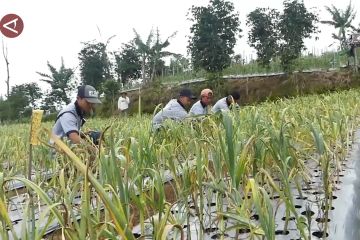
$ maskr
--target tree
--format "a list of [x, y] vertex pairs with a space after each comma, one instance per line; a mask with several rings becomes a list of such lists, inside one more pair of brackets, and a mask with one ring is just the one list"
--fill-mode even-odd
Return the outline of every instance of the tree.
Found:
[[7, 78], [5, 82], [7, 87], [7, 96], [9, 96], [10, 90], [10, 76], [9, 65], [8, 54], [8, 50], [7, 45], [6, 47], [2, 38], [2, 50], [4, 59], [6, 66], [7, 74]]
[[244, 60], [241, 55], [242, 54], [236, 54], [231, 57], [232, 61], [232, 63], [239, 64], [243, 64]]
[[248, 42], [250, 46], [255, 48], [257, 52], [257, 60], [261, 66], [269, 67], [272, 59], [277, 55], [278, 49], [279, 34], [278, 25], [280, 13], [274, 9], [257, 8], [251, 12], [247, 16], [247, 25], [250, 27], [248, 39]]
[[317, 32], [316, 22], [318, 22], [318, 18], [316, 14], [309, 12], [304, 5], [303, 1], [299, 2], [298, 0], [284, 0], [284, 13], [280, 16], [279, 29], [281, 41], [280, 48], [280, 58], [282, 67], [285, 72], [291, 72], [295, 61], [301, 55], [301, 51], [305, 50], [304, 39], [309, 38], [312, 34]]
[[152, 68], [150, 78], [152, 82], [156, 77], [163, 76], [165, 70], [166, 71], [168, 67], [168, 66], [165, 65], [165, 61], [161, 60], [163, 59], [160, 59], [156, 60], [151, 60], [151, 65], [153, 66]]
[[157, 29], [156, 35], [156, 39], [154, 45], [151, 47], [150, 52], [151, 71], [150, 78], [152, 82], [155, 77], [160, 75], [165, 65], [165, 62], [161, 60], [163, 57], [172, 56], [177, 56], [178, 54], [162, 50], [164, 49], [170, 45], [169, 39], [174, 37], [175, 36], [177, 32], [175, 32], [168, 37], [164, 42], [161, 41], [160, 36], [159, 30]]
[[58, 71], [53, 65], [48, 62], [47, 63], [48, 68], [50, 72], [50, 74], [43, 73], [37, 72], [43, 78], [39, 80], [50, 84], [51, 88], [50, 92], [47, 95], [48, 100], [45, 102], [57, 105], [69, 104], [71, 100], [70, 97], [71, 91], [73, 91], [75, 87], [74, 76], [74, 70], [70, 68], [65, 67], [63, 58], [61, 58], [61, 65]]
[[170, 59], [170, 63], [169, 68], [173, 76], [174, 75], [178, 73], [182, 73], [186, 71], [190, 70], [190, 60], [185, 57], [179, 54]]
[[[8, 119], [12, 120], [24, 116], [24, 112], [29, 108], [34, 108], [38, 107], [38, 106], [37, 102], [41, 99], [42, 95], [41, 89], [39, 87], [36, 83], [28, 83], [24, 84], [18, 85], [12, 87], [10, 94], [6, 100], [10, 111], [8, 111]], [[28, 112], [28, 114], [26, 117], [30, 116]], [[31, 115], [31, 110], [30, 113]]]
[[28, 84], [24, 84], [24, 88], [26, 97], [27, 97], [28, 103], [27, 105], [32, 108], [38, 108], [39, 106], [39, 100], [42, 98], [43, 94], [40, 88], [37, 83], [26, 83]]
[[140, 55], [141, 63], [142, 71], [141, 69], [142, 74], [142, 78], [143, 82], [146, 82], [146, 72], [148, 72], [146, 68], [147, 66], [148, 59], [150, 58], [151, 53], [151, 49], [153, 38], [153, 30], [151, 29], [146, 42], [143, 42], [143, 41], [140, 36], [136, 31], [137, 30], [133, 29], [135, 36], [134, 43], [136, 44], [138, 52]]
[[9, 110], [10, 108], [8, 104], [8, 101], [6, 100], [1, 96], [0, 97], [0, 123], [5, 120], [9, 119], [9, 115], [8, 117], [10, 111]]
[[342, 50], [348, 49], [347, 44], [347, 39], [346, 34], [347, 36], [348, 29], [355, 28], [352, 26], [352, 22], [354, 19], [356, 14], [350, 0], [350, 2], [346, 9], [342, 10], [337, 8], [333, 5], [330, 7], [326, 6], [325, 9], [331, 14], [332, 20], [325, 21], [321, 21], [321, 23], [326, 24], [333, 26], [334, 26], [335, 29], [339, 29], [337, 34], [332, 33], [332, 37], [340, 42], [341, 51]]
[[163, 50], [170, 45], [169, 39], [175, 36], [176, 32], [172, 34], [163, 42], [161, 41], [160, 36], [159, 30], [157, 28], [156, 34], [156, 38], [154, 41], [154, 35], [153, 30], [151, 30], [146, 42], [143, 42], [139, 34], [138, 34], [134, 28], [135, 37], [134, 41], [137, 47], [137, 49], [140, 55], [142, 67], [142, 78], [144, 82], [151, 81], [158, 75], [162, 72], [162, 68], [164, 67], [164, 63], [162, 60], [163, 57], [174, 55], [178, 55], [177, 54], [166, 51]]
[[104, 91], [105, 99], [102, 105], [104, 105], [102, 107], [103, 111], [102, 112], [108, 115], [113, 115], [114, 111], [117, 107], [116, 102], [117, 104], [118, 91], [119, 93], [120, 88], [119, 83], [113, 80], [106, 80], [103, 87]]
[[130, 41], [129, 43], [123, 44], [121, 52], [119, 54], [115, 54], [116, 66], [115, 70], [121, 80], [122, 84], [125, 84], [129, 82], [129, 80], [137, 79], [141, 77], [141, 72], [142, 66], [141, 68], [140, 54], [139, 54], [135, 45], [134, 41]]
[[85, 84], [91, 85], [96, 88], [100, 92], [102, 92], [102, 85], [107, 79], [111, 79], [112, 77], [110, 72], [111, 66], [106, 50], [107, 45], [103, 43], [99, 42], [85, 42], [83, 49], [79, 52], [80, 68], [80, 74], [82, 83]]
[[221, 73], [223, 69], [230, 66], [231, 60], [230, 54], [233, 54], [233, 49], [236, 42], [236, 34], [242, 31], [239, 28], [240, 21], [237, 13], [234, 12], [234, 7], [233, 3], [223, 0], [210, 0], [209, 6], [201, 7], [192, 6], [190, 12], [192, 16], [190, 19], [193, 23], [190, 29], [191, 35], [188, 42], [188, 49], [191, 55], [192, 62], [195, 70], [203, 69], [210, 73]]

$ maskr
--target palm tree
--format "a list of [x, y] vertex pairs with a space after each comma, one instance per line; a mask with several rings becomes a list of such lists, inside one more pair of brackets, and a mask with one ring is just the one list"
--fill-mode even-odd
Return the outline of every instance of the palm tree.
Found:
[[162, 50], [170, 45], [169, 39], [175, 36], [177, 32], [175, 32], [169, 36], [166, 40], [162, 42], [160, 38], [159, 30], [157, 29], [156, 35], [156, 39], [154, 41], [154, 35], [153, 30], [151, 30], [146, 42], [143, 42], [141, 38], [134, 28], [133, 30], [135, 34], [135, 38], [134, 41], [137, 47], [139, 53], [141, 57], [142, 67], [142, 77], [144, 82], [146, 82], [146, 71], [148, 71], [148, 75], [151, 82], [153, 80], [156, 74], [156, 67], [161, 61], [162, 57], [173, 56], [177, 56], [178, 54]]
[[351, 24], [355, 17], [356, 14], [350, 0], [350, 2], [345, 11], [342, 10], [337, 8], [333, 5], [330, 7], [326, 6], [325, 9], [331, 14], [332, 18], [332, 20], [328, 21], [321, 21], [321, 23], [330, 25], [335, 27], [335, 29], [339, 29], [337, 34], [332, 34], [333, 38], [340, 41], [341, 50], [347, 49], [346, 48], [347, 39], [346, 34], [348, 29], [353, 27]]
[[146, 42], [143, 42], [140, 36], [136, 31], [134, 28], [133, 30], [135, 34], [135, 37], [134, 41], [137, 47], [137, 49], [140, 55], [142, 68], [142, 79], [145, 84], [146, 81], [146, 64], [148, 59], [150, 58], [153, 39], [153, 29], [151, 29]]
[[58, 104], [62, 104], [64, 102], [67, 104], [71, 102], [69, 96], [71, 92], [75, 87], [75, 85], [72, 80], [73, 80], [74, 70], [70, 68], [66, 68], [64, 64], [63, 58], [61, 58], [61, 65], [58, 71], [53, 65], [51, 65], [48, 61], [47, 65], [50, 71], [50, 74], [43, 73], [37, 72], [43, 78], [39, 80], [48, 83], [51, 87], [51, 91], [48, 97], [53, 101]]
[[177, 56], [179, 55], [168, 51], [163, 51], [163, 49], [164, 49], [170, 45], [169, 39], [174, 37], [175, 36], [177, 32], [175, 32], [168, 37], [163, 43], [160, 38], [159, 30], [157, 28], [156, 39], [156, 40], [154, 44], [151, 49], [151, 60], [152, 66], [151, 77], [151, 81], [155, 78], [156, 72], [156, 67], [161, 59], [164, 57], [171, 56]]

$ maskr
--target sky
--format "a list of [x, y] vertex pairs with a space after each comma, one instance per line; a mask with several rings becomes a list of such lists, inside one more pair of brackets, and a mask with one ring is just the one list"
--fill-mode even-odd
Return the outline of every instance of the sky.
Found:
[[[131, 40], [134, 36], [134, 28], [145, 41], [151, 29], [158, 29], [163, 40], [176, 31], [175, 37], [170, 40], [170, 45], [166, 50], [185, 55], [187, 54], [187, 42], [190, 31], [191, 22], [187, 18], [187, 14], [192, 5], [199, 6], [208, 4], [208, 0], [104, 0], [100, 1], [85, 0], [1, 0], [0, 18], [11, 12], [21, 17], [24, 23], [24, 30], [17, 38], [7, 38], [2, 36], [2, 41], [7, 48], [10, 71], [10, 86], [31, 82], [37, 82], [44, 90], [48, 87], [46, 83], [39, 81], [40, 77], [36, 72], [49, 73], [47, 62], [59, 69], [62, 57], [67, 68], [75, 68], [79, 65], [78, 54], [83, 46], [81, 42], [87, 42], [93, 40], [106, 42], [110, 37], [116, 35], [109, 42], [108, 49], [112, 51], [120, 50], [122, 44]], [[236, 10], [239, 14], [242, 32], [242, 38], [238, 39], [234, 52], [250, 58], [256, 58], [256, 52], [247, 43], [248, 29], [246, 25], [246, 15], [258, 7], [268, 7], [282, 9], [282, 0], [233, 0]], [[318, 28], [322, 31], [318, 36], [319, 40], [311, 39], [306, 41], [306, 45], [309, 50], [318, 54], [324, 51], [336, 48], [336, 44], [329, 47], [335, 40], [331, 38], [331, 34], [336, 32], [333, 27], [321, 24]], [[316, 8], [319, 14], [320, 20], [331, 20], [330, 14], [323, 7], [333, 5], [344, 10], [349, 2], [341, 0], [303, 0], [307, 9]], [[6, 65], [0, 48], [0, 95], [6, 95]], [[358, 14], [354, 21], [356, 27], [360, 22], [360, 1], [352, 1], [353, 5]]]

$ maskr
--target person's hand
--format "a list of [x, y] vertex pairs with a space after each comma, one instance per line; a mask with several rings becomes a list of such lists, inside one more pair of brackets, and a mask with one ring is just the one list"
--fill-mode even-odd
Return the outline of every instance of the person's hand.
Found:
[[95, 131], [91, 130], [80, 134], [81, 138], [82, 138], [87, 140], [95, 145], [99, 146], [99, 143], [101, 136], [102, 133], [99, 131]]

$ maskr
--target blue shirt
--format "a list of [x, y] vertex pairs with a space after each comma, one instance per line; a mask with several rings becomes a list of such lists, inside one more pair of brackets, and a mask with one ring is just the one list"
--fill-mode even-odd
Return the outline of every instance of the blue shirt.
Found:
[[53, 127], [52, 132], [54, 134], [61, 138], [65, 137], [66, 136], [68, 137], [71, 133], [75, 132], [79, 134], [83, 121], [83, 113], [77, 103], [77, 102], [73, 103], [70, 103], [59, 112], [57, 121]]

